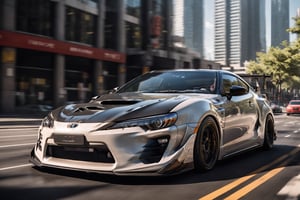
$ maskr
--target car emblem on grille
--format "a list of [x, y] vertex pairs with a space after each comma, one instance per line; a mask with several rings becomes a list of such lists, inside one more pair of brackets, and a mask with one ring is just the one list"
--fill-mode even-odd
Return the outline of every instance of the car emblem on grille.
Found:
[[76, 123], [70, 123], [72, 124], [68, 124], [67, 127], [70, 128], [75, 128], [79, 125]]

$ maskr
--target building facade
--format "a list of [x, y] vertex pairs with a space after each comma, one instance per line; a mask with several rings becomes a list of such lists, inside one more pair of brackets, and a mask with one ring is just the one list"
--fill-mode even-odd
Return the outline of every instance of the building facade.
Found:
[[86, 102], [93, 96], [102, 94], [149, 70], [181, 68], [205, 68], [218, 67], [213, 64], [201, 62], [199, 55], [176, 49], [174, 45], [173, 24], [172, 19], [173, 13], [172, 0], [77, 0], [2, 0], [0, 6], [0, 113], [7, 113], [15, 112], [31, 105], [50, 105], [55, 107], [72, 102]]
[[289, 21], [290, 17], [289, 12], [289, 1], [283, 0], [272, 0], [271, 3], [271, 46], [280, 46], [280, 44], [284, 41], [289, 41], [289, 34], [286, 30], [290, 27], [290, 23]]
[[199, 53], [199, 54], [203, 55], [204, 50], [203, 39], [204, 28], [203, 24], [204, 20], [203, 0], [191, 0], [187, 1], [184, 1], [184, 38], [186, 46], [194, 51]]
[[218, 62], [226, 67], [230, 67], [234, 70], [243, 70], [244, 62], [248, 60], [254, 60], [256, 57], [256, 52], [266, 51], [265, 30], [265, 0], [216, 0], [215, 3], [215, 61]]
[[116, 0], [112, 5], [111, 1], [79, 0], [75, 1], [69, 0], [62, 1], [54, 0], [2, 0], [0, 4], [0, 49], [1, 57], [0, 90], [1, 112], [14, 112], [17, 108], [28, 105], [44, 104], [58, 106], [71, 101], [82, 102], [94, 95], [101, 93], [108, 88], [114, 87], [125, 82], [126, 74], [125, 64], [126, 62], [124, 29], [123, 28], [124, 8], [124, 1]]

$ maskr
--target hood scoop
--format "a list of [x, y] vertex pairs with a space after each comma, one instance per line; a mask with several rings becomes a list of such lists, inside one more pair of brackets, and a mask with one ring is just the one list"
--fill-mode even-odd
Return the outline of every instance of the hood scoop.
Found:
[[130, 105], [138, 103], [142, 101], [143, 100], [105, 100], [100, 102], [102, 103], [100, 104], [105, 105]]
[[91, 106], [87, 106], [85, 107], [79, 107], [74, 110], [73, 113], [79, 113], [89, 111], [97, 111], [105, 109], [103, 107]]

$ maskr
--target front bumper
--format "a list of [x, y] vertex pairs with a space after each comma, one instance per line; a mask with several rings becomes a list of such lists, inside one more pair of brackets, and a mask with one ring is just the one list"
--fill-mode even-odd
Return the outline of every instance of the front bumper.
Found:
[[[120, 129], [105, 131], [93, 131], [87, 132], [84, 124], [76, 133], [73, 130], [72, 134], [84, 134], [86, 142], [84, 146], [57, 144], [54, 140], [54, 135], [67, 134], [67, 129], [58, 129], [54, 130], [48, 129], [40, 129], [40, 139], [32, 151], [30, 161], [35, 165], [41, 167], [48, 167], [106, 174], [129, 175], [138, 175], [149, 174], [153, 175], [172, 174], [187, 170], [192, 167], [193, 159], [193, 147], [195, 136], [193, 133], [194, 126], [188, 126], [186, 125], [178, 127], [175, 126], [160, 130], [146, 132], [138, 127], [119, 130]], [[160, 145], [157, 141], [163, 142]], [[98, 149], [100, 145], [102, 150]], [[62, 123], [60, 127], [64, 126]]]

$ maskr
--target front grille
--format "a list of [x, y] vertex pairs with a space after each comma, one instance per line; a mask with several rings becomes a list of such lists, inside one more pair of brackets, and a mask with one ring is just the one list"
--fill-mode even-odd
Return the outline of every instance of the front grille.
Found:
[[115, 161], [107, 147], [103, 145], [104, 146], [98, 147], [87, 147], [67, 146], [57, 146], [51, 145], [47, 147], [46, 156], [51, 157], [65, 159], [81, 161], [93, 162], [114, 163]]

